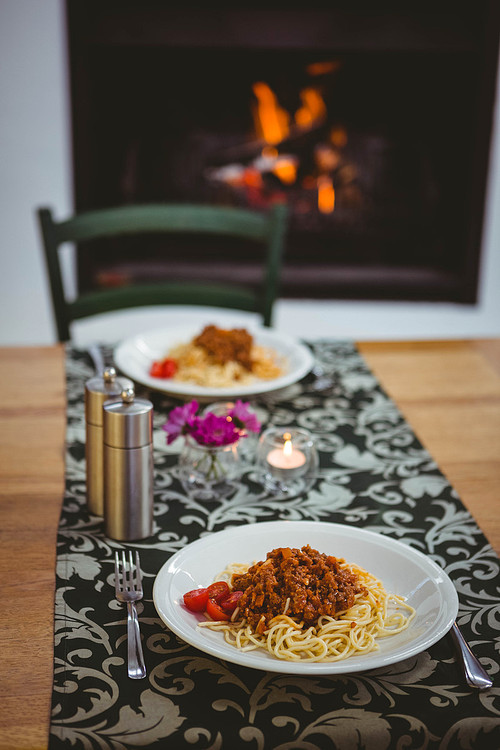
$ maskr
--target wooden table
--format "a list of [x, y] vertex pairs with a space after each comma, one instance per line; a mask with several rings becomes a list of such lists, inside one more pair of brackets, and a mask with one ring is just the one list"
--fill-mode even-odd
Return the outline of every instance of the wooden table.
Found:
[[[64, 352], [60, 346], [43, 348], [0, 348], [0, 411], [2, 418], [0, 437], [0, 573], [3, 584], [2, 609], [0, 687], [2, 710], [0, 717], [0, 750], [47, 748], [52, 674], [53, 611], [56, 534], [63, 493], [65, 418]], [[496, 550], [500, 554], [500, 523], [498, 511], [500, 484], [500, 340], [363, 343], [358, 347], [390, 396], [395, 400], [421, 440], [455, 488]]]

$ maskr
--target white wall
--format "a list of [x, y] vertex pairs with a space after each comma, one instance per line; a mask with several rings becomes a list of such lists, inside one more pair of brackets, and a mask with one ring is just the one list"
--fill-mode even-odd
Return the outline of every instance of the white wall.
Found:
[[59, 0], [0, 0], [0, 256], [1, 260], [0, 289], [2, 308], [0, 315], [0, 344], [50, 343], [54, 336], [45, 272], [34, 215], [34, 208], [48, 202], [64, 215], [72, 204], [70, 182], [70, 158], [65, 70], [65, 46], [63, 33], [63, 3]]
[[[62, 0], [0, 0], [0, 250], [1, 256], [0, 291], [2, 306], [0, 321], [0, 345], [48, 344], [56, 340], [34, 211], [38, 205], [51, 205], [60, 218], [68, 213], [72, 204], [67, 66], [64, 30], [64, 5]], [[500, 155], [500, 94], [497, 102], [483, 248], [479, 305], [472, 307], [449, 304], [324, 302], [279, 300], [275, 326], [298, 336], [316, 338], [324, 335], [362, 339], [383, 339], [500, 336]], [[144, 318], [144, 325], [149, 326], [151, 318]]]

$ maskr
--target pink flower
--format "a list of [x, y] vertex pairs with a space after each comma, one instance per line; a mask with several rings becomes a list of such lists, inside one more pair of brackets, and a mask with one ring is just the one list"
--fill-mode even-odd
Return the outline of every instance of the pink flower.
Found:
[[250, 411], [248, 403], [244, 403], [240, 400], [237, 400], [232, 408], [228, 413], [228, 415], [236, 426], [241, 430], [243, 429], [250, 432], [259, 432], [261, 425], [254, 413]]
[[189, 403], [181, 407], [176, 407], [170, 412], [168, 420], [163, 428], [167, 433], [167, 444], [170, 444], [181, 435], [190, 434], [194, 426], [197, 419], [195, 415], [198, 408], [198, 402], [194, 400]]
[[210, 412], [202, 418], [198, 418], [193, 430], [190, 433], [193, 439], [200, 444], [216, 446], [228, 445], [238, 441], [239, 437], [239, 431], [233, 423], [228, 421], [225, 416], [217, 416]]
[[260, 430], [260, 424], [254, 414], [249, 411], [248, 404], [237, 401], [227, 415], [217, 416], [210, 411], [202, 417], [196, 415], [198, 407], [198, 402], [194, 400], [181, 407], [175, 407], [170, 413], [167, 421], [163, 427], [167, 434], [167, 444], [171, 443], [180, 436], [190, 435], [198, 444], [210, 446], [219, 446], [232, 444], [240, 440], [242, 430], [257, 432]]

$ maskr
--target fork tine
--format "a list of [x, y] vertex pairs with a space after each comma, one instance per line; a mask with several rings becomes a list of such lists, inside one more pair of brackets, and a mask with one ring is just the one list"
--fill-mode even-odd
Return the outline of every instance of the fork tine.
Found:
[[118, 553], [119, 552], [115, 551], [115, 588], [118, 590], [120, 588], [119, 577], [119, 558]]
[[129, 570], [129, 580], [130, 590], [134, 590], [135, 588], [134, 575], [134, 568], [132, 552], [133, 551], [129, 550], [128, 558]]
[[136, 575], [136, 588], [138, 592], [143, 593], [142, 584], [142, 575], [141, 571], [139, 554], [136, 549], [135, 555]]
[[127, 565], [126, 561], [125, 550], [122, 550], [122, 571], [123, 589], [126, 591], [130, 590], [129, 582], [128, 578], [127, 569]]

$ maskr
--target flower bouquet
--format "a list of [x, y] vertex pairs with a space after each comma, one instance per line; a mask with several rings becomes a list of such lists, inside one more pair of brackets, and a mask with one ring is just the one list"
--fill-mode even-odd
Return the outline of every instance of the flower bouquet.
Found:
[[170, 444], [180, 437], [184, 437], [184, 444], [179, 457], [179, 476], [184, 487], [189, 494], [199, 500], [215, 499], [228, 495], [234, 488], [234, 480], [240, 469], [238, 447], [240, 440], [245, 440], [245, 435], [260, 430], [260, 424], [256, 417], [249, 409], [249, 404], [237, 400], [223, 416], [209, 412], [198, 415], [198, 402], [194, 400], [184, 406], [174, 408], [170, 413], [168, 419], [163, 428], [167, 434], [167, 443]]

